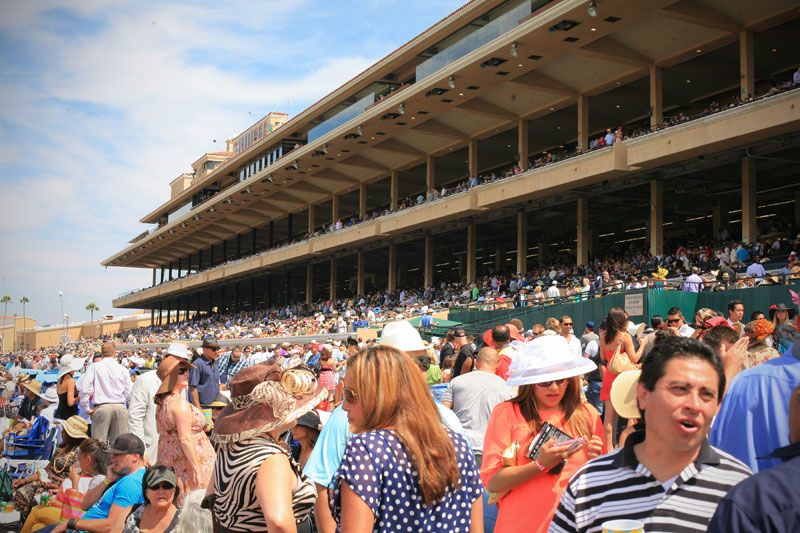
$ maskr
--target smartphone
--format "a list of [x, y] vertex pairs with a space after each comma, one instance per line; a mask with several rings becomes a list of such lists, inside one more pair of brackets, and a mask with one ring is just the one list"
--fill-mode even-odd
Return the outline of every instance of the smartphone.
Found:
[[582, 438], [577, 438], [558, 444], [561, 446], [566, 445], [570, 445], [566, 450], [566, 452], [570, 453], [587, 445], [586, 441]]

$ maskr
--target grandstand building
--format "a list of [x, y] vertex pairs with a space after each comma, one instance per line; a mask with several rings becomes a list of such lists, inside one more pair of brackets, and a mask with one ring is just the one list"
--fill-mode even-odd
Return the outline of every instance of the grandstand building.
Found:
[[[523, 272], [556, 262], [585, 264], [595, 255], [633, 245], [660, 252], [666, 242], [728, 234], [746, 242], [800, 223], [800, 185], [797, 150], [800, 145], [800, 92], [796, 38], [800, 33], [800, 3], [780, 0], [477, 0], [469, 2], [295, 117], [272, 113], [229, 144], [228, 152], [206, 155], [194, 164], [195, 173], [173, 181], [171, 198], [140, 220], [153, 226], [102, 265], [153, 269], [153, 284], [115, 299], [114, 307], [152, 309], [157, 323], [178, 313], [259, 309], [293, 301], [308, 301], [476, 278], [488, 272]], [[621, 128], [624, 139], [609, 146], [604, 138]]]

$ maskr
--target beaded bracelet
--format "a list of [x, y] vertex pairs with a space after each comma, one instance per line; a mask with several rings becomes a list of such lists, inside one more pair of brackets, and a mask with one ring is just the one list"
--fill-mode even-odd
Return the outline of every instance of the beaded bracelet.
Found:
[[538, 460], [540, 459], [536, 459], [535, 462], [536, 466], [540, 469], [539, 470], [543, 472], [547, 470], [547, 468]]

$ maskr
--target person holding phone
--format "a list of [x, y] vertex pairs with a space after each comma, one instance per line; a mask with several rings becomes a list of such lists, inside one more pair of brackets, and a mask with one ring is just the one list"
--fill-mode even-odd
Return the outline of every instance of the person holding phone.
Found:
[[[581, 400], [580, 376], [595, 369], [597, 365], [589, 359], [573, 354], [562, 336], [543, 336], [526, 344], [523, 352], [512, 364], [508, 385], [520, 387], [517, 396], [498, 405], [492, 412], [485, 435], [481, 476], [486, 488], [500, 498], [495, 533], [547, 531], [570, 477], [587, 461], [606, 452], [602, 423], [596, 409], [590, 404]], [[572, 438], [559, 445], [554, 436], [542, 444], [535, 460], [529, 459], [529, 448], [539, 435], [546, 422]], [[520, 449], [514, 457], [503, 457], [516, 441]]]

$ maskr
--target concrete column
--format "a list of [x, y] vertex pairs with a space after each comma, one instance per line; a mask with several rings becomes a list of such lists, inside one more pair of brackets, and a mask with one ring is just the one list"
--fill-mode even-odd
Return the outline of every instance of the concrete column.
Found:
[[794, 215], [795, 225], [800, 226], [800, 191], [795, 191], [794, 200], [795, 200], [794, 211]]
[[587, 198], [579, 197], [577, 201], [577, 256], [576, 260], [578, 265], [587, 265], [589, 256], [589, 246], [590, 242], [589, 233], [589, 204]]
[[496, 247], [495, 250], [495, 265], [494, 263], [495, 272], [498, 273], [502, 270], [503, 266], [503, 252], [500, 247]]
[[333, 301], [336, 297], [337, 277], [337, 259], [334, 257], [330, 257], [330, 283], [329, 298]]
[[578, 98], [578, 113], [577, 136], [577, 143], [578, 151], [587, 151], [589, 146], [589, 141], [588, 137], [589, 133], [589, 97], [581, 94]]
[[309, 204], [308, 209], [308, 232], [311, 233], [314, 231], [315, 225], [315, 204]]
[[651, 180], [650, 209], [649, 231], [648, 234], [651, 254], [655, 255], [663, 250], [663, 182], [656, 180]]
[[270, 221], [269, 223], [268, 240], [268, 246], [270, 249], [273, 247], [274, 241], [274, 221]]
[[476, 280], [476, 262], [477, 226], [473, 223], [469, 223], [467, 227], [467, 237], [466, 282], [470, 283]]
[[740, 46], [740, 76], [741, 80], [740, 87], [741, 92], [740, 96], [743, 101], [749, 96], [754, 96], [754, 83], [755, 79], [754, 66], [754, 39], [752, 31], [741, 31], [739, 40]]
[[334, 225], [338, 219], [339, 221], [339, 197], [335, 192], [332, 196], [332, 222]]
[[756, 166], [756, 161], [748, 157], [743, 157], [741, 161], [742, 165], [742, 239], [744, 243], [754, 242], [757, 238], [756, 211], [757, 207], [756, 198], [756, 185], [757, 181]]
[[359, 251], [357, 254], [357, 290], [356, 288], [357, 295], [365, 295], [365, 260], [363, 251]]
[[549, 244], [545, 242], [540, 241], [538, 245], [538, 258], [540, 266], [544, 266], [548, 265], [550, 255]]
[[[592, 256], [598, 256], [600, 248], [599, 241], [599, 231], [595, 230], [589, 230], [589, 238], [591, 242], [590, 251], [593, 252]], [[645, 233], [649, 236], [649, 231]], [[649, 218], [647, 223], [649, 226]]]
[[152, 282], [152, 286], [155, 286], [156, 284], [156, 268], [153, 268]]
[[313, 302], [313, 266], [310, 262], [307, 266], [306, 287], [306, 304], [311, 305]]
[[426, 159], [426, 190], [425, 195], [427, 200], [427, 195], [432, 192], [435, 186], [435, 166], [436, 162], [434, 156], [428, 156]]
[[524, 211], [518, 211], [517, 216], [517, 248], [516, 269], [518, 273], [524, 274], [528, 271], [527, 264], [527, 251], [528, 247], [527, 232], [527, 213]]
[[471, 177], [478, 177], [478, 141], [475, 139], [470, 139], [468, 143], [468, 170]]
[[393, 211], [397, 209], [399, 192], [399, 172], [392, 169], [390, 179], [390, 211]]
[[362, 220], [366, 218], [367, 214], [367, 188], [366, 184], [361, 184], [359, 190], [359, 215]]
[[518, 143], [517, 152], [519, 160], [519, 167], [524, 170], [528, 168], [528, 158], [529, 154], [528, 150], [529, 142], [529, 134], [528, 121], [525, 119], [518, 119]]
[[287, 216], [287, 237], [289, 241], [291, 241], [294, 235], [293, 226], [293, 215], [294, 214], [290, 213]]
[[424, 263], [424, 283], [425, 287], [433, 286], [434, 280], [434, 246], [433, 237], [428, 235], [424, 240], [425, 247], [424, 252], [425, 252]]
[[721, 199], [715, 203], [713, 208], [712, 221], [714, 239], [716, 240], [721, 231], [729, 222], [729, 211], [730, 209], [727, 200]]
[[651, 127], [654, 127], [661, 123], [663, 119], [663, 102], [662, 67], [652, 65], [650, 68], [650, 100], [651, 112], [650, 123]]
[[395, 244], [389, 244], [388, 264], [388, 291], [393, 294], [397, 288], [397, 252]]

